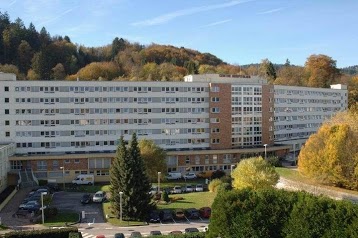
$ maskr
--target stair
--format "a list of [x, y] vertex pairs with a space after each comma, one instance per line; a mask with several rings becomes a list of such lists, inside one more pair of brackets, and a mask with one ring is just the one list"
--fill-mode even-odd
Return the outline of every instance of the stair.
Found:
[[32, 171], [27, 169], [24, 171], [20, 171], [21, 184], [22, 188], [26, 188], [36, 186], [37, 184], [34, 180], [32, 175]]

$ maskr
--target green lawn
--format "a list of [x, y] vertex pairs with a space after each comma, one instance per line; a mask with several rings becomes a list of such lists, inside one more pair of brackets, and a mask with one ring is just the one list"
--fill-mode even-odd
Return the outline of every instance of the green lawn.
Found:
[[47, 219], [45, 219], [45, 226], [65, 226], [65, 223], [71, 223], [75, 222], [79, 220], [79, 214], [77, 213], [71, 213], [65, 212], [67, 213], [59, 213], [55, 216]]
[[340, 188], [326, 185], [323, 185], [309, 178], [305, 177], [298, 172], [297, 170], [288, 168], [277, 167], [276, 170], [279, 174], [280, 176], [289, 180], [291, 180], [303, 183], [325, 188], [339, 192], [343, 192], [355, 195], [358, 195], [358, 191], [354, 191]]
[[106, 202], [102, 204], [104, 214], [105, 218], [107, 214], [110, 217], [106, 218], [107, 222], [108, 222], [113, 225], [118, 226], [134, 226], [143, 225], [143, 222], [133, 221], [120, 221], [120, 220], [116, 218], [114, 214], [112, 214], [111, 207], [110, 208], [111, 204], [110, 202]]
[[196, 208], [198, 209], [202, 207], [211, 207], [216, 195], [216, 193], [210, 192], [192, 192], [194, 193], [174, 194], [170, 194], [169, 197], [170, 198], [176, 197], [183, 198], [183, 200], [177, 200], [174, 202], [167, 204], [159, 204], [157, 205], [158, 209], [176, 209], [180, 208], [184, 209], [191, 208]]

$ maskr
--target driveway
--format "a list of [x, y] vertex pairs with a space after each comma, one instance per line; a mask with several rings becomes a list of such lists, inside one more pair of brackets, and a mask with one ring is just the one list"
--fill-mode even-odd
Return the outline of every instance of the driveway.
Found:
[[83, 210], [85, 213], [85, 219], [82, 219], [82, 223], [96, 223], [105, 223], [105, 220], [103, 216], [102, 204], [98, 203], [92, 203], [84, 205], [80, 203], [80, 201], [82, 197], [85, 193], [75, 192], [66, 192], [60, 191], [62, 192], [58, 192], [53, 195], [53, 199], [52, 206], [57, 207], [61, 212], [61, 210], [72, 211], [76, 212], [82, 215]]

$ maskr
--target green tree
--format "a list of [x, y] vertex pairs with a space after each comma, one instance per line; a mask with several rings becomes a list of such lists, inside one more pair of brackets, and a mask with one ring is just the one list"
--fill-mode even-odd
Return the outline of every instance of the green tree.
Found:
[[237, 166], [232, 173], [233, 182], [232, 186], [236, 189], [250, 188], [257, 189], [271, 187], [275, 185], [279, 181], [279, 176], [274, 167], [272, 166], [266, 161], [261, 157], [252, 157], [254, 158], [245, 159], [239, 162]]
[[149, 192], [151, 188], [151, 186], [147, 177], [143, 162], [141, 158], [136, 136], [134, 133], [130, 145], [127, 149], [126, 143], [123, 138], [123, 135], [120, 139], [116, 155], [110, 170], [110, 181], [111, 185], [110, 190], [112, 197], [111, 202], [115, 213], [120, 217], [120, 197], [119, 192], [123, 192], [122, 207], [123, 217], [133, 220], [144, 220], [149, 212], [153, 207], [151, 200], [151, 196]]
[[191, 60], [187, 61], [184, 64], [184, 66], [187, 70], [189, 74], [198, 74], [198, 64], [195, 62]]
[[260, 76], [261, 76], [268, 80], [269, 84], [270, 83], [274, 82], [277, 76], [276, 73], [276, 71], [272, 62], [267, 59], [265, 59], [261, 61], [260, 67], [259, 72], [260, 70]]
[[147, 175], [151, 181], [156, 181], [157, 177], [157, 173], [160, 172], [164, 173], [165, 172], [167, 167], [166, 162], [166, 154], [164, 150], [162, 148], [155, 144], [153, 140], [145, 139], [143, 139], [139, 141], [139, 145], [141, 156], [143, 160], [147, 174]]
[[64, 80], [66, 76], [66, 74], [64, 66], [60, 63], [58, 63], [53, 69], [52, 67], [53, 79], [58, 80]]
[[128, 153], [130, 164], [130, 170], [133, 174], [133, 179], [129, 182], [131, 194], [129, 195], [132, 196], [128, 200], [128, 215], [130, 218], [144, 220], [150, 211], [153, 207], [151, 200], [151, 193], [150, 195], [151, 185], [149, 179], [146, 172], [145, 167], [140, 151], [138, 144], [137, 137], [135, 133], [133, 133]]
[[325, 55], [319, 54], [321, 55], [313, 55], [309, 56], [305, 64], [305, 71], [307, 75], [307, 81], [306, 85], [310, 87], [316, 87], [329, 88], [331, 84], [333, 84], [337, 82], [340, 76], [340, 73], [336, 66], [336, 61], [330, 57]]
[[111, 186], [110, 187], [112, 208], [119, 218], [120, 214], [120, 192], [123, 192], [123, 196], [124, 198], [122, 203], [123, 207], [123, 214], [126, 218], [128, 215], [128, 208], [127, 197], [130, 196], [130, 192], [129, 181], [133, 179], [133, 175], [130, 171], [129, 159], [125, 141], [124, 140], [122, 135], [119, 140], [119, 144], [117, 148], [116, 155], [110, 169], [110, 182]]
[[19, 69], [22, 73], [26, 73], [30, 68], [31, 64], [31, 60], [33, 56], [33, 51], [30, 45], [27, 41], [22, 40], [19, 46], [18, 45], [18, 50], [17, 55], [18, 53], [18, 58], [17, 62]]
[[162, 194], [162, 198], [161, 196], [162, 201], [164, 201], [168, 203], [170, 200], [168, 193], [165, 189]]

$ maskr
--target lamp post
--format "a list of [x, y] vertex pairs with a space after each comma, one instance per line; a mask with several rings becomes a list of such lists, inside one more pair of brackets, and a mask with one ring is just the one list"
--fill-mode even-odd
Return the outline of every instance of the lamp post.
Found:
[[44, 210], [43, 199], [43, 195], [47, 195], [47, 192], [42, 192], [41, 195], [41, 203], [42, 217], [42, 224], [44, 224]]
[[267, 149], [266, 151], [267, 144], [262, 145], [265, 147], [264, 154], [265, 152], [265, 161], [267, 158]]
[[65, 170], [64, 166], [59, 168], [62, 169], [62, 173], [63, 183], [63, 190], [65, 190]]
[[122, 216], [122, 198], [123, 192], [120, 191], [119, 193], [120, 197], [120, 220], [122, 223], [123, 218], [122, 220], [123, 217]]
[[161, 172], [158, 172], [158, 194], [160, 194], [160, 180]]

